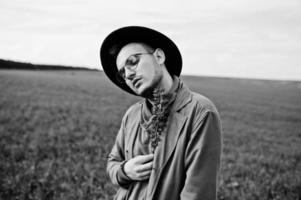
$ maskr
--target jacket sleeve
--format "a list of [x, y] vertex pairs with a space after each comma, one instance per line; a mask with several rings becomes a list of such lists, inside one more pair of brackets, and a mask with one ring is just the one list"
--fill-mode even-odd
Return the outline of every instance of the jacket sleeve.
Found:
[[118, 132], [115, 142], [111, 151], [109, 155], [108, 154], [107, 167], [107, 173], [113, 184], [124, 188], [128, 188], [129, 184], [133, 181], [124, 173], [124, 171], [122, 168], [122, 164], [126, 163], [125, 156], [125, 151], [124, 153], [125, 147], [125, 142], [124, 144], [125, 136], [125, 116], [122, 121], [121, 126]]
[[221, 126], [219, 117], [217, 112], [208, 111], [198, 118], [194, 124], [190, 138], [186, 150], [185, 154], [185, 158], [186, 178], [184, 186], [181, 192], [181, 200], [215, 200], [217, 195], [218, 174], [220, 165], [221, 153]]

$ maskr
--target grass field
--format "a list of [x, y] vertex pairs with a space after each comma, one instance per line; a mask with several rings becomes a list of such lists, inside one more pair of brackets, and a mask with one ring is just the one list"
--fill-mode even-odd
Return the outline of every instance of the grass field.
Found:
[[[106, 158], [111, 148], [123, 114], [129, 105], [139, 99], [129, 95], [112, 85], [102, 72], [76, 71], [40, 71], [0, 70], [0, 199], [112, 199], [115, 189], [111, 184], [105, 174]], [[219, 199], [235, 200], [258, 199], [301, 200], [301, 82], [268, 81], [199, 77], [184, 77], [183, 79], [191, 89], [207, 96], [217, 105], [221, 115], [223, 126], [223, 151]]]

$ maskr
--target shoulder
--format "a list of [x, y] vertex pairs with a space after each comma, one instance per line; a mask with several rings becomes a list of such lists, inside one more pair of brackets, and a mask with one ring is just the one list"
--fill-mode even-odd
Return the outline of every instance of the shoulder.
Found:
[[190, 103], [186, 104], [186, 108], [189, 110], [194, 109], [204, 112], [217, 112], [216, 106], [214, 104], [210, 99], [201, 94], [197, 93], [193, 91], [181, 80], [180, 81], [180, 89], [178, 94], [178, 98], [180, 102], [188, 102]]
[[219, 122], [220, 118], [220, 117], [216, 107], [212, 101], [208, 98], [201, 94], [191, 91], [183, 82], [182, 85], [180, 92], [179, 90], [179, 102], [186, 102], [182, 108], [180, 105], [181, 109], [177, 111], [184, 116], [186, 116], [192, 124], [194, 126], [199, 124], [207, 118], [211, 116], [215, 117]]
[[199, 110], [203, 112], [211, 112], [218, 113], [217, 109], [213, 102], [208, 98], [198, 93], [194, 92], [191, 91], [191, 102], [195, 109]]
[[214, 103], [208, 98], [198, 93], [193, 92], [189, 92], [191, 93], [191, 100], [189, 108], [190, 112], [187, 112], [187, 117], [190, 118], [192, 124], [193, 130], [193, 131], [197, 130], [201, 127], [204, 122], [209, 125], [209, 124], [213, 126], [219, 130], [221, 129], [221, 124], [220, 115]]
[[216, 107], [212, 101], [208, 98], [203, 95], [190, 90], [190, 89], [182, 80], [180, 83], [180, 89], [178, 93], [178, 101], [180, 105], [184, 105], [183, 107], [179, 106], [180, 108], [179, 113], [190, 118], [204, 118], [206, 115], [211, 113], [219, 117], [219, 114]]
[[129, 119], [133, 120], [132, 119], [139, 117], [137, 116], [141, 116], [138, 114], [141, 112], [141, 108], [143, 101], [144, 100], [141, 100], [137, 102], [130, 106], [125, 113], [123, 119], [123, 123], [126, 123]]
[[193, 126], [194, 127], [197, 129], [202, 123], [205, 120], [209, 118], [212, 119], [216, 119], [215, 121], [219, 123], [220, 119], [220, 116], [216, 107], [212, 101], [208, 98], [200, 94], [193, 92], [191, 92], [190, 112], [188, 112], [189, 114], [187, 115], [191, 118]]

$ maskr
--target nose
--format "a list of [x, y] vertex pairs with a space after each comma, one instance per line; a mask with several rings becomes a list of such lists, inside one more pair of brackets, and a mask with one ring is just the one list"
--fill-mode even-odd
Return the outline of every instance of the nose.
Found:
[[130, 80], [134, 78], [136, 72], [134, 71], [136, 70], [131, 70], [125, 69], [125, 78]]

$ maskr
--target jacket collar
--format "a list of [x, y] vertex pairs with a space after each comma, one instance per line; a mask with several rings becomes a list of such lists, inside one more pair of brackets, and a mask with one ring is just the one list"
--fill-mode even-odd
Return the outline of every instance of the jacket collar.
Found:
[[191, 101], [191, 92], [185, 84], [180, 79], [176, 77], [179, 81], [179, 87], [177, 96], [175, 101], [172, 107], [172, 111], [174, 111], [176, 112], [180, 110], [187, 104]]

